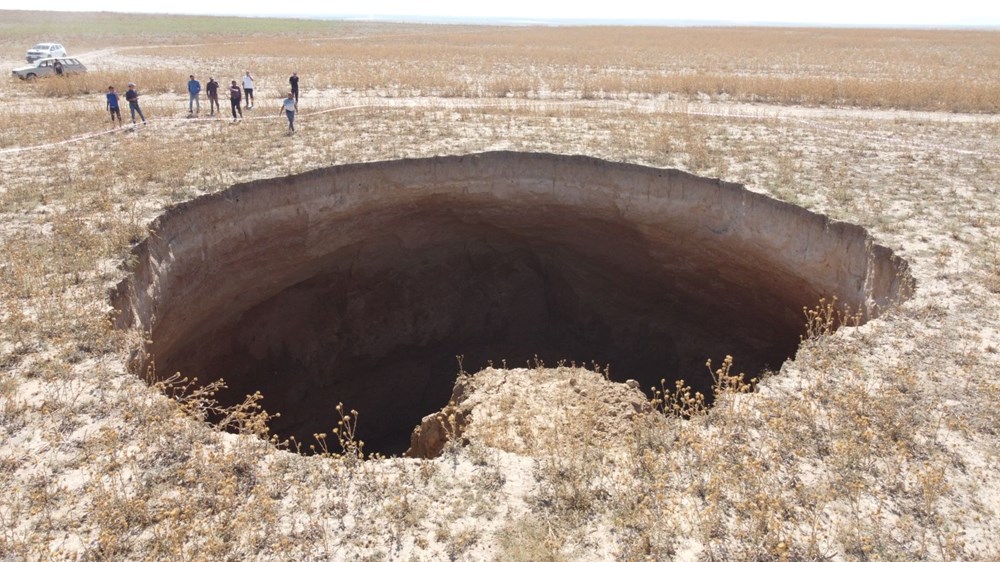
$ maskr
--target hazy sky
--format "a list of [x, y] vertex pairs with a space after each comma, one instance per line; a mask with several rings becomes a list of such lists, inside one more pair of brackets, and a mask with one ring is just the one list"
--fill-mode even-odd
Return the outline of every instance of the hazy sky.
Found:
[[750, 23], [754, 22], [905, 26], [1000, 26], [1000, 0], [842, 0], [830, 2], [814, 2], [807, 0], [573, 0], [501, 0], [497, 1], [467, 0], [336, 0], [330, 2], [283, 2], [275, 0], [210, 1], [200, 0], [170, 0], [163, 2], [136, 0], [54, 0], [38, 3], [9, 0], [0, 0], [0, 9], [45, 9], [65, 11], [98, 11], [201, 14], [375, 17], [408, 16], [468, 18], [490, 17], [531, 21], [557, 19], [628, 20], [675, 20]]

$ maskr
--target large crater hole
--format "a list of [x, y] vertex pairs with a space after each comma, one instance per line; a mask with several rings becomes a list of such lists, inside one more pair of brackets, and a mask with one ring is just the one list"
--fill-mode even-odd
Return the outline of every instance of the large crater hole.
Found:
[[268, 411], [281, 413], [271, 430], [304, 443], [337, 425], [337, 402], [360, 411], [359, 433], [369, 453], [402, 454], [419, 419], [447, 404], [462, 355], [465, 371], [493, 365], [523, 366], [537, 357], [550, 366], [561, 360], [609, 366], [613, 380], [637, 379], [645, 388], [680, 377], [707, 394], [711, 384], [704, 360], [733, 354], [738, 369], [751, 374], [778, 367], [796, 352], [804, 326], [803, 308], [833, 295], [868, 319], [895, 299], [910, 280], [903, 262], [859, 228], [750, 192], [741, 186], [677, 171], [614, 163], [583, 157], [502, 152], [333, 167], [299, 175], [245, 184], [173, 208], [153, 223], [151, 237], [138, 246], [135, 272], [120, 285], [114, 299], [121, 326], [146, 331], [151, 336], [137, 370], [153, 365], [160, 379], [179, 371], [204, 383], [223, 377], [230, 388], [218, 397], [229, 405], [258, 390]]

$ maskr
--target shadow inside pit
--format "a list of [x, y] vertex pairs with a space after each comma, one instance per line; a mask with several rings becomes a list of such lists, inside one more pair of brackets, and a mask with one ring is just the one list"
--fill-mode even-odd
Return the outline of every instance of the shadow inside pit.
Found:
[[[692, 280], [655, 261], [649, 244], [625, 224], [591, 222], [586, 229], [563, 231], [549, 220], [544, 228], [524, 226], [515, 230], [458, 220], [453, 207], [445, 212], [429, 209], [409, 214], [404, 222], [393, 225], [394, 237], [376, 237], [324, 258], [326, 266], [307, 279], [286, 288], [225, 321], [159, 361], [172, 373], [223, 373], [230, 388], [219, 397], [230, 404], [259, 389], [266, 409], [282, 413], [271, 427], [281, 437], [295, 436], [300, 443], [313, 443], [312, 434], [331, 431], [338, 401], [359, 412], [359, 433], [369, 453], [400, 454], [408, 448], [410, 432], [422, 417], [447, 405], [459, 366], [455, 356], [464, 356], [463, 367], [470, 372], [504, 360], [509, 367], [533, 366], [536, 357], [550, 367], [563, 360], [589, 365], [609, 366], [612, 380], [637, 379], [646, 390], [666, 379], [682, 378], [711, 399], [711, 382], [704, 364], [709, 357], [717, 364], [728, 353], [738, 358], [737, 367], [754, 374], [766, 367], [777, 369], [796, 350], [803, 322], [800, 310], [793, 313], [773, 299], [739, 297], [740, 305], [729, 311], [731, 285], [719, 282], [720, 292], [682, 290]], [[399, 245], [399, 237], [414, 239], [429, 228], [435, 232], [433, 239], [417, 248]], [[766, 278], [746, 282], [764, 285]]]

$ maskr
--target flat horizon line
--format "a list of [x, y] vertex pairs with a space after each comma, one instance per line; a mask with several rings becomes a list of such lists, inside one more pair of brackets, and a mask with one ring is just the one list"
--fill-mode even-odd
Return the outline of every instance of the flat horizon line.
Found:
[[760, 20], [748, 21], [713, 19], [674, 19], [606, 18], [532, 18], [497, 16], [429, 16], [407, 15], [374, 15], [370, 16], [310, 14], [308, 15], [278, 15], [272, 16], [296, 19], [306, 19], [417, 23], [440, 23], [524, 26], [615, 26], [690, 27], [787, 27], [828, 28], [951, 29], [973, 29], [1000, 30], [1000, 22], [984, 24], [973, 23], [928, 24], [845, 23], [823, 22], [791, 22]]
[[311, 13], [307, 14], [278, 13], [268, 14], [137, 12], [128, 12], [112, 10], [83, 10], [22, 9], [1, 11], [22, 11], [29, 12], [48, 11], [70, 13], [111, 13], [141, 15], [162, 15], [208, 17], [231, 17], [315, 20], [328, 21], [348, 21], [468, 25], [513, 26], [611, 26], [634, 27], [648, 26], [653, 27], [784, 27], [817, 28], [902, 29], [1000, 30], [1000, 22], [986, 23], [972, 23], [968, 22], [935, 24], [919, 23], [861, 23], [757, 20], [750, 21], [715, 19], [572, 18], [537, 18], [506, 16], [436, 16], [405, 14], [372, 14], [368, 15]]

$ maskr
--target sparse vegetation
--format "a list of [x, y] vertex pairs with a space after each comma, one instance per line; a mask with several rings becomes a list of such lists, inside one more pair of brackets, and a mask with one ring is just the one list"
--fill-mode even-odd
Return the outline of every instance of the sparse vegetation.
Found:
[[[25, 12], [3, 12], [0, 55], [13, 62], [37, 36], [59, 37], [73, 52], [96, 51], [86, 80], [7, 81], [0, 86], [0, 225], [0, 559], [27, 560], [379, 560], [692, 560], [996, 560], [1000, 530], [1000, 383], [993, 375], [1000, 351], [998, 187], [1000, 183], [999, 43], [996, 31], [729, 29], [504, 28], [99, 15], [57, 17], [25, 26]], [[303, 457], [265, 438], [267, 417], [250, 396], [242, 410], [212, 411], [211, 395], [185, 390], [181, 401], [169, 399], [160, 387], [183, 389], [182, 378], [151, 386], [125, 369], [137, 337], [110, 329], [106, 298], [150, 220], [173, 204], [241, 182], [344, 163], [499, 149], [577, 153], [714, 175], [865, 227], [908, 260], [918, 284], [912, 300], [875, 321], [831, 334], [822, 307], [795, 360], [746, 389], [727, 370], [710, 411], [672, 387], [657, 399], [675, 416], [649, 412], [609, 425], [600, 393], [609, 384], [600, 372], [564, 366], [506, 370], [504, 390], [490, 405], [499, 415], [474, 417], [467, 441], [436, 460], [387, 459], [358, 463], [367, 413], [341, 412], [345, 428], [325, 436], [334, 454]], [[247, 66], [259, 77], [261, 117], [230, 126], [227, 120], [187, 119], [183, 80], [189, 72], [232, 79]], [[149, 127], [111, 133], [101, 95], [106, 83], [139, 81]], [[279, 93], [293, 69], [304, 78], [298, 136], [288, 137], [277, 113]], [[220, 418], [240, 433], [217, 431]]]

